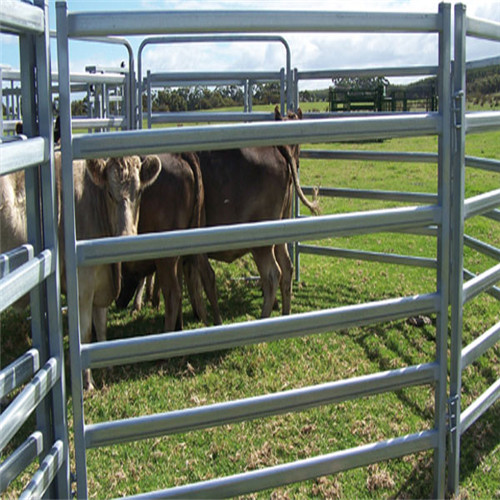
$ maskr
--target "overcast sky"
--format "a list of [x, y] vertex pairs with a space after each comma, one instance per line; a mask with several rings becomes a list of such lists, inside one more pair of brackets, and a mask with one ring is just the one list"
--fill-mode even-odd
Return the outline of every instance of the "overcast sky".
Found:
[[[431, 65], [437, 63], [437, 36], [424, 34], [410, 35], [393, 34], [373, 35], [344, 33], [333, 35], [316, 34], [312, 35], [288, 34], [284, 35], [291, 48], [292, 66], [302, 70], [316, 70], [411, 65]], [[436, 13], [439, 2], [435, 0], [352, 0], [348, 3], [344, 0], [128, 0], [68, 0], [68, 10], [74, 12], [89, 11], [146, 10], [256, 10], [279, 9], [298, 10], [417, 12]], [[285, 65], [285, 52], [282, 44], [270, 43], [151, 45], [143, 53], [143, 75], [147, 70], [158, 71], [278, 70]], [[129, 56], [123, 47], [72, 41], [70, 45], [71, 70], [79, 72], [89, 65], [117, 66]], [[500, 22], [500, 0], [465, 0], [469, 16]], [[500, 56], [500, 43], [470, 39], [467, 46], [467, 60], [473, 60], [493, 56]], [[2, 50], [1, 63], [19, 68], [17, 41], [15, 37], [3, 35], [0, 40]], [[49, 0], [51, 29], [55, 29], [55, 0]], [[131, 37], [130, 41], [134, 47], [137, 60], [137, 49], [143, 38]], [[327, 87], [329, 82], [311, 82], [310, 87]], [[53, 69], [57, 68], [56, 54], [53, 50]]]

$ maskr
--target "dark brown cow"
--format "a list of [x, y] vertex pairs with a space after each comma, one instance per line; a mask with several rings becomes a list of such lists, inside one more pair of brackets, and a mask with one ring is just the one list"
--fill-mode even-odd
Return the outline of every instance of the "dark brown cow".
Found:
[[[204, 202], [204, 195], [198, 158], [196, 154], [188, 153], [184, 154], [160, 154], [162, 169], [157, 181], [148, 189], [147, 195], [142, 197], [138, 229], [139, 234], [146, 233], [185, 229], [200, 227]], [[188, 267], [189, 271], [195, 269], [202, 270], [201, 274], [196, 274], [187, 280], [188, 286], [202, 287], [200, 277], [213, 309], [215, 323], [221, 324], [215, 290], [215, 277], [205, 255], [184, 257], [184, 259], [172, 257], [146, 261], [131, 262], [123, 265], [123, 288], [117, 303], [117, 307], [126, 307], [141, 280], [146, 276], [156, 271], [156, 279], [163, 294], [165, 305], [165, 318], [164, 323], [165, 331], [182, 330], [182, 261], [191, 261], [192, 265]], [[199, 294], [191, 292], [192, 299], [199, 301], [192, 306], [202, 319], [206, 322], [206, 310]]]
[[[149, 156], [142, 160], [136, 156], [103, 160], [73, 161], [74, 176], [76, 239], [90, 239], [114, 236], [133, 235], [137, 233], [137, 228], [141, 195], [145, 188], [154, 182], [160, 171], [160, 159], [156, 156]], [[94, 324], [98, 340], [106, 340], [106, 324], [107, 308], [118, 295], [120, 288], [120, 266], [116, 264], [106, 264], [89, 267], [78, 268], [80, 326], [81, 341], [87, 343], [91, 341], [92, 331], [92, 324]], [[62, 231], [63, 224], [60, 224], [60, 234], [62, 285], [65, 285], [64, 238]], [[90, 370], [86, 370], [83, 384], [90, 390], [93, 386]], [[60, 184], [60, 155], [56, 154], [56, 167], [58, 174], [58, 184]]]
[[[314, 213], [318, 212], [317, 204], [309, 202], [301, 190], [297, 172], [299, 160], [299, 145], [287, 146], [261, 147], [205, 152], [199, 153], [205, 196], [206, 226], [213, 226], [284, 219], [291, 217], [293, 185], [303, 203]], [[272, 246], [223, 251], [209, 254], [209, 257], [226, 262], [231, 262], [251, 251], [260, 275], [264, 297], [261, 317], [270, 316], [276, 297], [278, 285], [281, 289], [282, 299], [282, 314], [289, 314], [291, 307], [291, 292], [293, 268], [286, 244], [277, 244]], [[282, 118], [277, 107], [275, 113], [277, 121]], [[302, 118], [300, 110], [297, 115], [290, 115], [289, 118]]]

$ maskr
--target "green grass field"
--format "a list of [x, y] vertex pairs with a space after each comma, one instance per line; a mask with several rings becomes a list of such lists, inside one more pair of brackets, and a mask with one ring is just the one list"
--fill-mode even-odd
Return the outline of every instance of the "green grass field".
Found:
[[[432, 361], [435, 353], [435, 324], [413, 327], [406, 320], [180, 358], [93, 371], [99, 390], [85, 396], [86, 423], [90, 423], [156, 413], [291, 389]], [[107, 498], [133, 494], [258, 469], [428, 429], [433, 426], [434, 390], [426, 385], [301, 412], [189, 433], [88, 451], [89, 495], [93, 498]], [[292, 313], [297, 313], [432, 291], [436, 288], [435, 271], [369, 262], [302, 255], [300, 281], [294, 284]], [[426, 452], [248, 496], [252, 498], [422, 498], [432, 496], [433, 452]], [[301, 185], [437, 192], [437, 169], [435, 165], [385, 162], [354, 162], [301, 160]], [[460, 478], [461, 498], [500, 498], [500, 407], [497, 403], [463, 435]], [[263, 301], [257, 281], [242, 279], [258, 275], [252, 260], [247, 258], [231, 265], [214, 263], [221, 311], [225, 324], [258, 318]], [[396, 233], [326, 239], [319, 244], [430, 257], [436, 256], [436, 242], [434, 238]], [[158, 311], [146, 306], [140, 313], [110, 309], [109, 339], [114, 339], [162, 331], [163, 307]], [[500, 377], [498, 344], [464, 372], [462, 403], [465, 407]], [[500, 320], [500, 304], [485, 293], [468, 304], [464, 312], [464, 343], [469, 343]], [[24, 317], [9, 310], [2, 315], [2, 367], [29, 344], [29, 326]], [[381, 143], [304, 145], [317, 148], [437, 152], [436, 137], [388, 140]], [[320, 202], [324, 215], [394, 206], [398, 203], [322, 198]], [[500, 159], [500, 132], [468, 136], [467, 154]], [[466, 197], [500, 187], [500, 175], [468, 168]], [[500, 247], [498, 224], [487, 218], [476, 218], [466, 222], [466, 233]], [[496, 262], [466, 248], [465, 267], [479, 273]], [[184, 315], [185, 329], [199, 327], [185, 296]], [[7, 494], [15, 497], [22, 486], [17, 480]]]

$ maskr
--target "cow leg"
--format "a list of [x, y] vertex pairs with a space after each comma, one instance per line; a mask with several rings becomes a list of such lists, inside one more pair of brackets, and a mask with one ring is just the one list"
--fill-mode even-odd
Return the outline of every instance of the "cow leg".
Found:
[[[208, 319], [204, 302], [201, 293], [202, 286], [213, 310], [214, 324], [218, 325], [222, 324], [222, 321], [219, 308], [218, 303], [215, 279], [215, 274], [206, 254], [202, 254], [191, 257], [185, 261], [185, 274], [189, 295], [194, 312], [205, 324], [208, 324]], [[200, 315], [203, 311], [204, 316]]]
[[215, 273], [206, 254], [201, 254], [197, 256], [199, 265], [200, 273], [204, 289], [213, 311], [214, 320], [214, 324], [218, 325], [222, 324], [222, 320], [218, 304], [218, 300], [216, 286]]
[[106, 340], [107, 336], [107, 314], [108, 308], [94, 306], [92, 311], [94, 327], [95, 327], [97, 339], [100, 342]]
[[[80, 326], [80, 338], [82, 343], [90, 343], [92, 339], [93, 295], [93, 287], [89, 286], [93, 283], [93, 279], [79, 279], [79, 304]], [[89, 368], [83, 371], [83, 385], [84, 389], [90, 391], [94, 390], [94, 382]], [[92, 276], [88, 276], [85, 278], [92, 278]]]
[[272, 247], [263, 247], [254, 249], [252, 251], [261, 279], [264, 301], [261, 317], [265, 318], [271, 315], [272, 310], [280, 280], [280, 276], [281, 272], [273, 252]]
[[167, 258], [156, 261], [156, 277], [163, 294], [165, 306], [165, 318], [164, 325], [165, 331], [173, 331], [176, 329], [182, 329], [182, 303], [182, 290], [179, 283], [179, 258]]
[[159, 280], [157, 276], [158, 275], [153, 274], [151, 278], [152, 282], [152, 289], [153, 287], [152, 294], [151, 302], [152, 306], [156, 309], [159, 309], [160, 303], [160, 287]]
[[133, 305], [133, 310], [135, 311], [139, 311], [142, 309], [143, 301], [143, 296], [146, 284], [146, 278], [142, 278], [139, 283], [138, 287], [137, 287]]
[[277, 245], [275, 244], [274, 253], [281, 270], [281, 275], [280, 284], [282, 299], [282, 315], [288, 315], [291, 311], [291, 297], [292, 291], [293, 267], [286, 244]]
[[201, 291], [202, 287], [201, 274], [201, 269], [199, 269], [197, 256], [189, 256], [184, 258], [183, 263], [183, 269], [191, 305], [195, 316], [206, 325], [208, 325], [208, 316]]
[[153, 304], [154, 298], [153, 300], [155, 285], [155, 278], [154, 280], [155, 275], [156, 274], [152, 273], [145, 278], [146, 300], [146, 302]]

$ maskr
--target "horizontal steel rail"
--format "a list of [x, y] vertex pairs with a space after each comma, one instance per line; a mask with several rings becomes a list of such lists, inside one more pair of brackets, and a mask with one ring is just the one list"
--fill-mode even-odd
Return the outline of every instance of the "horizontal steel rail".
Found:
[[[493, 297], [500, 301], [500, 288], [496, 287], [497, 286], [493, 286], [484, 291]], [[469, 280], [474, 279], [478, 276], [465, 268], [463, 270], [463, 274], [464, 278]]]
[[466, 134], [474, 133], [478, 133], [482, 132], [493, 131], [500, 129], [500, 111], [486, 111], [482, 112], [473, 112], [465, 114]]
[[464, 215], [465, 219], [467, 219], [477, 215], [484, 214], [488, 212], [498, 206], [500, 206], [500, 189], [499, 189], [485, 193], [469, 198], [464, 201]]
[[52, 447], [41, 463], [38, 469], [35, 473], [25, 489], [19, 497], [20, 500], [26, 500], [34, 498], [41, 498], [48, 488], [54, 479], [57, 473], [63, 464], [65, 457], [65, 448], [64, 444], [61, 440], [57, 440]]
[[235, 475], [154, 492], [142, 494], [127, 498], [136, 500], [143, 499], [178, 498], [215, 498], [233, 497], [297, 482], [304, 481], [318, 477], [332, 474], [377, 462], [387, 460], [422, 451], [435, 448], [438, 441], [438, 434], [436, 430], [428, 430], [421, 432], [361, 446], [299, 461]]
[[[360, 151], [338, 150], [324, 150], [302, 149], [300, 153], [300, 158], [309, 159], [338, 160], [347, 160], [388, 161], [411, 163], [438, 163], [438, 153], [414, 152], [397, 152], [375, 151]], [[465, 166], [475, 168], [496, 172], [500, 172], [500, 160], [482, 158], [469, 156], [465, 156]]]
[[95, 424], [86, 426], [85, 431], [86, 448], [91, 448], [202, 429], [291, 412], [303, 411], [315, 407], [373, 395], [417, 385], [431, 384], [435, 382], [437, 375], [437, 365], [433, 363], [412, 366], [324, 384], [244, 399], [169, 412], [155, 415]]
[[437, 32], [441, 30], [440, 17], [435, 14], [420, 14], [372, 13], [368, 16], [364, 13], [357, 12], [267, 11], [210, 11], [206, 10], [200, 16], [188, 11], [141, 11], [113, 13], [113, 16], [106, 17], [99, 13], [68, 13], [68, 37], [121, 35], [134, 35], [179, 34], [228, 33], [330, 32], [371, 32], [403, 33]]
[[86, 134], [73, 138], [73, 158], [91, 158], [137, 154], [149, 154], [165, 152], [178, 152], [227, 149], [235, 147], [242, 147], [324, 142], [329, 141], [359, 140], [369, 138], [405, 137], [438, 134], [441, 130], [441, 119], [437, 113], [423, 113], [410, 116], [398, 114], [392, 116], [314, 120], [292, 120], [283, 122], [218, 125], [217, 127], [203, 126], [148, 130], [113, 132], [98, 134]]
[[227, 71], [222, 72], [183, 72], [161, 73], [149, 73], [144, 83], [150, 82], [154, 86], [163, 86], [170, 83], [178, 85], [181, 82], [186, 82], [198, 83], [203, 82], [203, 85], [209, 85], [221, 83], [226, 84], [233, 81], [242, 83], [247, 80], [256, 81], [267, 81], [280, 80], [282, 74], [278, 71]]
[[408, 203], [437, 203], [437, 195], [430, 193], [417, 193], [393, 191], [372, 190], [368, 190], [345, 188], [322, 188], [302, 187], [304, 194], [309, 194], [311, 195], [316, 192], [321, 197], [335, 197], [350, 198], [367, 199], [387, 201], [398, 201]]
[[495, 57], [490, 57], [478, 60], [466, 62], [466, 68], [467, 70], [484, 68], [485, 67], [495, 65], [500, 65], [500, 56], [493, 56]]
[[300, 158], [311, 159], [336, 160], [357, 160], [380, 161], [384, 162], [389, 161], [415, 163], [437, 163], [438, 159], [437, 153], [409, 152], [364, 151], [332, 150], [323, 150], [301, 149]]
[[391, 264], [437, 269], [437, 259], [412, 256], [365, 251], [320, 246], [316, 246], [299, 244], [298, 249], [299, 253], [342, 258], [380, 262]]
[[283, 220], [210, 227], [197, 229], [168, 231], [135, 236], [111, 237], [92, 240], [82, 240], [77, 242], [77, 257], [79, 266], [89, 266], [114, 262], [138, 260], [201, 253], [208, 253], [223, 250], [258, 247], [276, 243], [286, 243], [292, 241], [317, 240], [327, 237], [374, 233], [399, 229], [406, 229], [441, 223], [441, 209], [436, 206], [421, 206], [417, 207], [405, 207], [371, 211]]
[[41, 137], [37, 137], [31, 139], [9, 142], [0, 145], [1, 156], [2, 160], [0, 164], [0, 175], [3, 175], [24, 169], [25, 168], [36, 166], [47, 161], [49, 154], [49, 146], [47, 141]]
[[56, 264], [52, 256], [52, 252], [47, 249], [0, 280], [0, 311], [4, 310], [22, 297], [49, 276], [54, 273]]
[[72, 129], [104, 128], [120, 128], [125, 125], [126, 121], [125, 117], [121, 116], [114, 116], [116, 117], [102, 118], [75, 118], [71, 120]]
[[462, 355], [461, 362], [462, 370], [467, 366], [471, 364], [487, 351], [487, 350], [495, 345], [500, 339], [500, 321], [497, 324], [493, 326], [467, 346], [462, 351]]
[[307, 80], [326, 79], [348, 77], [378, 77], [376, 76], [389, 77], [420, 76], [432, 76], [438, 74], [438, 66], [415, 66], [413, 67], [387, 67], [373, 68], [351, 69], [318, 70], [304, 71], [297, 71], [297, 76], [298, 80]]
[[417, 296], [389, 299], [370, 303], [353, 305], [314, 312], [297, 314], [281, 318], [269, 318], [254, 322], [247, 322], [188, 330], [181, 332], [167, 333], [89, 344], [81, 344], [82, 368], [99, 368], [116, 365], [161, 359], [232, 348], [239, 346], [316, 334], [324, 332], [405, 318], [411, 315], [426, 314], [437, 312], [439, 299], [437, 293]]
[[11, 33], [31, 33], [40, 34], [44, 33], [45, 21], [44, 10], [29, 4], [23, 4], [21, 9], [18, 0], [3, 0], [0, 3], [0, 31]]
[[500, 264], [497, 265], [478, 275], [465, 283], [463, 287], [463, 303], [466, 303], [482, 292], [487, 290], [496, 284], [500, 279]]
[[[0, 427], [3, 431], [0, 435], [0, 451], [4, 449], [11, 439], [26, 421], [38, 405], [50, 391], [60, 375], [61, 368], [59, 362], [54, 358], [50, 358], [34, 377], [10, 404], [4, 412], [0, 416]], [[8, 426], [5, 424], [9, 422]]]
[[473, 37], [478, 38], [495, 41], [500, 41], [500, 23], [486, 20], [467, 17], [466, 22], [466, 34]]
[[176, 112], [154, 113], [151, 116], [151, 124], [170, 123], [176, 123], [180, 122], [187, 123], [210, 122], [250, 122], [275, 121], [275, 113], [261, 112], [202, 112], [186, 111], [188, 112]]
[[0, 279], [4, 278], [8, 273], [13, 272], [17, 268], [24, 264], [30, 259], [34, 258], [34, 250], [32, 245], [28, 244], [25, 244], [12, 250], [6, 252], [0, 255]]
[[[103, 84], [113, 84], [120, 85], [124, 84], [127, 78], [127, 75], [120, 73], [70, 73], [70, 82], [73, 83]], [[58, 81], [58, 76], [56, 72], [52, 77], [54, 81]]]
[[500, 222], [500, 210], [495, 209], [495, 210], [483, 214], [484, 217]]
[[8, 457], [0, 464], [0, 493], [4, 492], [15, 478], [21, 473], [42, 453], [43, 447], [43, 436], [41, 432], [35, 431]]
[[464, 244], [469, 247], [483, 254], [492, 258], [500, 261], [500, 249], [467, 235], [464, 235]]
[[461, 412], [460, 425], [460, 434], [462, 434], [488, 409], [500, 398], [500, 379], [499, 379], [492, 385], [468, 407]]
[[32, 348], [0, 371], [0, 398], [2, 398], [25, 383], [40, 368], [40, 363], [39, 350]]
[[[70, 83], [75, 84], [79, 83], [86, 84], [113, 84], [120, 85], [124, 83], [127, 75], [120, 73], [100, 73], [78, 72], [70, 73]], [[20, 81], [21, 77], [21, 72], [17, 69], [7, 69], [2, 71], [2, 80]], [[55, 88], [58, 88], [58, 72], [51, 72], [51, 80], [55, 86]], [[20, 90], [20, 87], [19, 87], [13, 90]]]
[[482, 158], [467, 156], [465, 156], [465, 162], [466, 166], [495, 172], [500, 173], [500, 160]]

